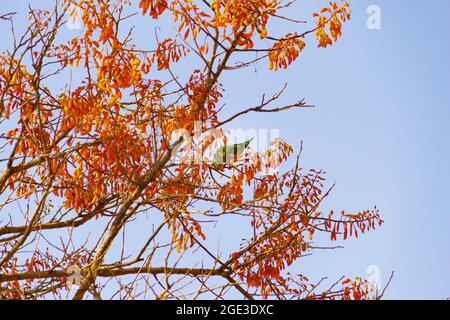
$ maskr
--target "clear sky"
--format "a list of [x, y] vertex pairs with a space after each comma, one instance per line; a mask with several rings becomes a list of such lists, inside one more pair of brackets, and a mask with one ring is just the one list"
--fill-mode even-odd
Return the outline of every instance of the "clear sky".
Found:
[[[342, 41], [332, 48], [325, 50], [307, 49], [299, 62], [285, 73], [258, 74], [266, 78], [257, 83], [290, 83], [290, 95], [294, 98], [298, 95], [306, 97], [307, 101], [317, 105], [317, 109], [300, 112], [294, 111], [274, 116], [263, 124], [282, 128], [281, 135], [294, 145], [300, 139], [304, 141], [303, 166], [322, 168], [338, 183], [327, 203], [329, 207], [358, 210], [374, 204], [379, 207], [386, 222], [382, 228], [359, 239], [347, 241], [344, 249], [330, 252], [322, 252], [304, 259], [301, 266], [317, 275], [364, 274], [368, 265], [375, 264], [380, 266], [384, 282], [391, 271], [395, 271], [395, 276], [386, 298], [446, 298], [450, 296], [450, 212], [447, 199], [450, 193], [450, 34], [450, 1], [365, 1], [351, 1], [354, 17], [344, 29]], [[366, 28], [366, 10], [369, 4], [379, 5], [382, 13], [382, 30], [371, 31]], [[236, 86], [235, 90], [244, 96], [246, 91], [261, 90], [250, 86], [254, 81], [247, 81], [249, 87]]]
[[[378, 265], [382, 272], [382, 285], [393, 270], [396, 274], [385, 297], [396, 299], [444, 299], [450, 296], [450, 210], [447, 203], [450, 192], [450, 18], [450, 2], [446, 0], [421, 1], [417, 0], [352, 0], [351, 4], [353, 12], [352, 20], [345, 25], [342, 39], [334, 46], [325, 50], [309, 46], [289, 70], [275, 73], [267, 70], [265, 63], [238, 73], [225, 74], [223, 80], [229, 111], [254, 105], [263, 92], [273, 92], [286, 82], [290, 84], [282, 101], [289, 102], [303, 97], [317, 108], [309, 110], [295, 110], [277, 114], [247, 116], [234, 123], [234, 127], [280, 129], [280, 135], [297, 149], [301, 140], [304, 144], [302, 167], [326, 170], [330, 181], [338, 183], [323, 207], [356, 211], [377, 205], [386, 223], [379, 229], [354, 240], [346, 240], [344, 249], [316, 252], [295, 265], [294, 271], [310, 275], [311, 280], [318, 280], [325, 274], [332, 281], [343, 275], [365, 277], [368, 265]], [[310, 11], [320, 9], [327, 1], [303, 0], [289, 11], [290, 17], [309, 18]], [[367, 7], [373, 4], [381, 8], [381, 30], [370, 30], [366, 27]], [[0, 1], [0, 12], [25, 11], [28, 1]], [[237, 236], [232, 230], [215, 235], [221, 241], [224, 252]], [[39, 2], [31, 1], [35, 7]]]

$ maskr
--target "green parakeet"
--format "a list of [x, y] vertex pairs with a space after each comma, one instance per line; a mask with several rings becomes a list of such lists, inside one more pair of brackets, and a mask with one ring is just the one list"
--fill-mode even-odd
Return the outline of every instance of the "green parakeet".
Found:
[[251, 139], [244, 142], [238, 144], [228, 145], [223, 147], [216, 151], [213, 161], [213, 165], [216, 169], [219, 165], [229, 163], [231, 160], [236, 158], [244, 152], [248, 147], [253, 139], [252, 137]]

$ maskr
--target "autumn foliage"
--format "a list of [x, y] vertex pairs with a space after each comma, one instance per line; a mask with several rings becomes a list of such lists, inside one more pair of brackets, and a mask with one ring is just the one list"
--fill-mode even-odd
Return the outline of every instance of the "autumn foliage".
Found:
[[[142, 0], [138, 1], [64, 0], [50, 11], [33, 9], [29, 14], [28, 26], [0, 56], [0, 297], [30, 299], [49, 297], [62, 298], [203, 298], [226, 297], [294, 299], [365, 299], [375, 297], [369, 284], [361, 279], [344, 279], [320, 291], [307, 277], [288, 267], [315, 249], [312, 241], [324, 241], [324, 235], [331, 241], [356, 237], [382, 223], [377, 209], [353, 213], [321, 211], [320, 206], [331, 190], [322, 171], [303, 169], [291, 146], [281, 140], [274, 141], [266, 151], [253, 154], [251, 161], [236, 160], [213, 169], [209, 162], [173, 161], [185, 140], [176, 133], [181, 129], [193, 135], [199, 122], [201, 133], [213, 129], [220, 132], [236, 118], [256, 112], [276, 112], [307, 107], [303, 99], [288, 105], [279, 105], [280, 92], [251, 108], [237, 110], [233, 117], [224, 117], [221, 109], [227, 93], [219, 80], [225, 71], [235, 73], [257, 62], [274, 71], [288, 68], [309, 47], [327, 48], [340, 38], [343, 24], [351, 15], [348, 2], [333, 2], [316, 13], [306, 15], [307, 22], [287, 16], [291, 2], [272, 0]], [[239, 219], [243, 229], [248, 229], [247, 238], [231, 252], [211, 252], [209, 219], [218, 223], [230, 216]], [[137, 221], [148, 225], [146, 234], [140, 235], [140, 242], [131, 252], [125, 241], [128, 226]], [[147, 24], [148, 47], [143, 48], [135, 44], [133, 23], [139, 19], [141, 26]], [[78, 33], [66, 29], [69, 8], [79, 10], [82, 28]], [[78, 268], [82, 277], [78, 288], [69, 292], [71, 266]], [[290, 160], [294, 163], [291, 169], [268, 174], [266, 169]], [[281, 21], [293, 30], [286, 34], [276, 34], [272, 25]], [[220, 135], [203, 141], [203, 149], [220, 141]], [[166, 25], [168, 20], [173, 28], [156, 32], [153, 26]], [[14, 16], [0, 20], [4, 24], [14, 23]], [[133, 291], [129, 288], [137, 284], [141, 287]]]

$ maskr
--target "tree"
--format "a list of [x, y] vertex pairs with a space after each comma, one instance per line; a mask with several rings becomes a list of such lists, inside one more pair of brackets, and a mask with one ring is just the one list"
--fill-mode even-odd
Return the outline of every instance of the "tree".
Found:
[[[353, 214], [321, 211], [320, 204], [334, 187], [325, 187], [323, 171], [301, 169], [298, 155], [291, 169], [281, 172], [267, 170], [290, 159], [293, 148], [279, 138], [264, 152], [253, 152], [249, 161], [249, 141], [240, 143], [238, 152], [221, 163], [191, 160], [188, 146], [193, 147], [190, 138], [198, 131], [202, 134], [214, 132], [195, 146], [203, 151], [227, 143], [222, 128], [237, 118], [253, 113], [268, 113], [309, 107], [303, 99], [288, 105], [279, 105], [280, 90], [253, 107], [240, 109], [231, 117], [223, 118], [220, 103], [227, 97], [219, 81], [224, 72], [236, 73], [258, 61], [266, 61], [270, 70], [285, 69], [298, 58], [310, 38], [315, 37], [318, 47], [325, 48], [340, 38], [342, 23], [350, 18], [350, 4], [333, 2], [313, 15], [314, 25], [286, 16], [291, 1], [263, 0], [140, 0], [139, 5], [123, 0], [64, 0], [50, 11], [30, 9], [28, 27], [20, 37], [14, 34], [13, 47], [0, 55], [0, 94], [1, 148], [0, 169], [0, 295], [4, 298], [36, 299], [46, 297], [82, 299], [87, 298], [213, 298], [239, 295], [243, 298], [312, 299], [363, 299], [375, 297], [369, 284], [361, 279], [342, 279], [322, 291], [304, 275], [291, 275], [288, 271], [291, 264], [315, 249], [311, 241], [322, 233], [332, 240], [359, 235], [382, 224], [377, 208]], [[218, 223], [231, 216], [240, 219], [242, 228], [248, 228], [248, 236], [239, 247], [229, 252], [213, 252], [206, 231], [209, 218]], [[163, 24], [162, 16], [168, 16], [176, 27], [151, 36], [154, 47], [147, 49], [136, 46], [133, 40], [135, 19], [143, 19], [149, 26]], [[125, 236], [133, 223], [148, 224], [148, 234], [140, 235], [141, 244], [130, 249]], [[79, 35], [67, 41], [62, 34], [69, 13], [70, 24], [80, 14], [83, 28]], [[300, 31], [279, 35], [270, 33], [269, 23], [283, 22]], [[2, 15], [3, 23], [13, 23], [13, 14]], [[69, 294], [69, 287], [78, 279], [79, 287]]]

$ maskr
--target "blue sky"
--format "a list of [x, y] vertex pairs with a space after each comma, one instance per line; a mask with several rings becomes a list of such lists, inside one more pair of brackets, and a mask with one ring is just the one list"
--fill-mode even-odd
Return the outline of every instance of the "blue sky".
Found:
[[[336, 187], [322, 207], [357, 211], [377, 205], [386, 223], [381, 228], [358, 239], [344, 241], [345, 249], [317, 252], [296, 264], [294, 270], [310, 275], [310, 279], [318, 280], [325, 274], [331, 281], [343, 275], [367, 277], [366, 270], [369, 265], [378, 265], [382, 272], [382, 286], [394, 270], [395, 275], [385, 297], [392, 299], [444, 299], [450, 296], [450, 214], [447, 198], [450, 192], [450, 126], [450, 21], [448, 17], [450, 2], [444, 0], [440, 1], [369, 1], [351, 1], [353, 13], [352, 20], [345, 25], [342, 39], [331, 48], [324, 50], [309, 46], [289, 70], [275, 73], [267, 71], [264, 64], [250, 70], [238, 82], [232, 73], [225, 74], [228, 106], [252, 106], [268, 88], [280, 88], [286, 82], [290, 83], [284, 100], [288, 102], [304, 97], [308, 103], [316, 105], [315, 109], [289, 111], [278, 114], [249, 116], [236, 122], [234, 126], [246, 128], [280, 128], [280, 136], [295, 147], [302, 141], [304, 145], [302, 167], [325, 169], [331, 182], [336, 181]], [[369, 30], [366, 25], [368, 6], [375, 4], [381, 8], [381, 30]], [[316, 9], [327, 1], [303, 1], [296, 8], [302, 18], [302, 8]], [[296, 15], [292, 9], [290, 15]]]
[[[450, 296], [450, 212], [447, 199], [450, 191], [450, 127], [448, 123], [450, 119], [450, 2], [446, 0], [421, 1], [415, 0], [352, 0], [351, 4], [353, 12], [352, 20], [345, 24], [342, 39], [334, 46], [325, 50], [309, 45], [289, 70], [275, 73], [267, 70], [265, 63], [238, 73], [225, 73], [222, 82], [226, 90], [227, 112], [254, 105], [264, 92], [272, 92], [288, 82], [288, 89], [282, 101], [289, 102], [302, 98], [318, 107], [308, 110], [293, 110], [278, 114], [247, 116], [234, 123], [234, 127], [280, 129], [281, 137], [297, 148], [301, 140], [304, 144], [302, 167], [327, 170], [330, 183], [336, 181], [336, 187], [324, 205], [325, 209], [342, 209], [356, 211], [377, 205], [386, 223], [379, 229], [356, 240], [346, 240], [344, 249], [318, 252], [296, 264], [294, 270], [309, 275], [312, 280], [319, 280], [321, 276], [328, 275], [331, 282], [343, 275], [365, 277], [368, 265], [378, 265], [382, 271], [382, 285], [393, 270], [396, 274], [385, 297], [395, 299], [444, 299]], [[309, 18], [310, 11], [319, 9], [326, 1], [304, 1], [289, 10], [290, 17]], [[370, 30], [366, 27], [367, 7], [373, 4], [381, 8], [381, 30]], [[1, 1], [0, 12], [25, 10], [28, 1]], [[223, 243], [231, 244], [237, 236], [232, 232], [219, 233], [215, 236]]]
[[[450, 294], [450, 232], [450, 217], [446, 199], [450, 190], [449, 150], [450, 88], [450, 23], [448, 16], [450, 5], [448, 1], [427, 1], [352, 1], [353, 18], [344, 30], [342, 41], [328, 50], [307, 49], [299, 62], [285, 73], [266, 75], [275, 83], [290, 82], [290, 95], [300, 94], [318, 109], [299, 112], [290, 112], [272, 117], [267, 123], [282, 127], [281, 135], [293, 144], [300, 139], [304, 141], [303, 166], [325, 169], [337, 185], [326, 206], [357, 210], [375, 204], [380, 208], [386, 223], [382, 228], [360, 239], [347, 241], [344, 249], [331, 252], [322, 252], [303, 260], [303, 266], [318, 275], [358, 274], [363, 275], [368, 265], [375, 264], [380, 266], [384, 281], [391, 271], [395, 271], [395, 276], [386, 298], [447, 298]], [[369, 4], [379, 4], [382, 15], [382, 30], [372, 32], [366, 28], [366, 9]]]

